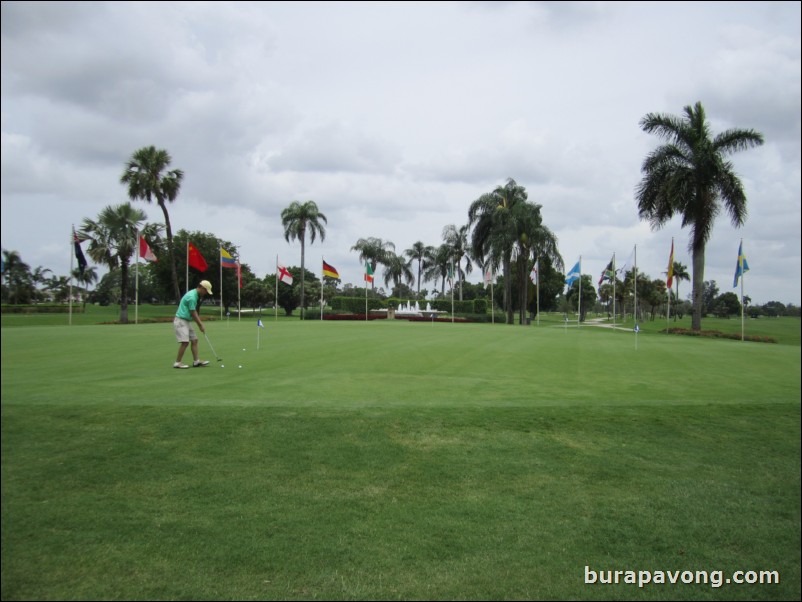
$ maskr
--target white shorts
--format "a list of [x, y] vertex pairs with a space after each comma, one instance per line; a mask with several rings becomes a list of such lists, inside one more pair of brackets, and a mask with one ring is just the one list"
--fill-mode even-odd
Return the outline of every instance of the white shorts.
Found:
[[196, 334], [191, 321], [176, 317], [174, 318], [174, 329], [177, 341], [180, 343], [186, 343], [197, 340], [198, 338]]

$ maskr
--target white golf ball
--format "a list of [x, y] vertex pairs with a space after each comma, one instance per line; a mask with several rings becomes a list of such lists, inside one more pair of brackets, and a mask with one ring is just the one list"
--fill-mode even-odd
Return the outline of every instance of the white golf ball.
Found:
[[242, 365], [239, 365], [238, 368], [242, 368]]
[[246, 348], [244, 348], [241, 350], [246, 351]]
[[221, 364], [221, 366], [219, 367], [224, 368], [225, 366]]

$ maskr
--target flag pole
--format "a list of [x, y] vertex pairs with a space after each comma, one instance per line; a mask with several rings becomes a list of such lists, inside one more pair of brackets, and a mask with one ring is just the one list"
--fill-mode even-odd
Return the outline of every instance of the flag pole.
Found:
[[540, 280], [539, 269], [539, 256], [536, 260], [537, 269], [537, 273], [536, 275], [537, 279], [536, 288], [536, 300], [537, 316], [536, 323], [539, 327], [540, 310], [539, 303], [539, 284]]
[[742, 341], [746, 340], [745, 339], [744, 327], [744, 286], [745, 272], [742, 259], [743, 255], [742, 249], [743, 239], [741, 239], [739, 249], [739, 253], [738, 262], [740, 270], [741, 282], [741, 311]]
[[321, 266], [322, 270], [321, 283], [320, 306], [320, 316], [321, 322], [323, 319], [323, 286], [325, 274], [325, 270], [323, 266], [324, 262], [323, 256], [321, 256]]
[[223, 294], [222, 271], [222, 247], [220, 247], [218, 251], [219, 267], [219, 272], [220, 294], [220, 316], [221, 322], [223, 317]]
[[135, 255], [135, 325], [138, 324], [138, 304], [139, 282], [139, 277], [138, 273], [140, 250], [139, 231], [137, 228], [136, 232]]
[[276, 289], [274, 306], [275, 314], [275, 321], [277, 321], [278, 298], [278, 282], [279, 278], [278, 271], [278, 254], [276, 257]]
[[74, 224], [72, 224], [72, 234], [70, 244], [71, 249], [70, 252], [70, 275], [69, 298], [69, 313], [68, 324], [72, 326], [72, 288], [74, 264], [74, 254], [75, 256], [74, 248], [76, 240], [76, 236], [74, 228]]
[[186, 250], [186, 278], [185, 282], [186, 286], [186, 292], [189, 292], [189, 241], [187, 237]]
[[495, 313], [494, 302], [494, 275], [491, 274], [491, 322], [494, 326], [495, 321], [494, 320]]
[[237, 280], [238, 302], [238, 322], [241, 321], [241, 278], [242, 280], [241, 271], [241, 265], [240, 256], [238, 252], [237, 259]]
[[581, 254], [579, 260], [579, 286], [578, 309], [578, 329], [581, 325], [581, 290], [582, 276], [581, 272], [582, 268], [581, 259]]
[[615, 290], [616, 273], [615, 253], [614, 251], [612, 262], [612, 272], [613, 294], [613, 327], [615, 327], [616, 309], [615, 303], [616, 299]]

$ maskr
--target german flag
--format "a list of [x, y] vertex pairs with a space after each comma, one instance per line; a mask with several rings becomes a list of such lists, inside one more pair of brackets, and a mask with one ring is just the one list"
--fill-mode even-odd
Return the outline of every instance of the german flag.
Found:
[[323, 276], [328, 277], [340, 280], [340, 276], [337, 270], [332, 266], [323, 261], [322, 266], [323, 264]]

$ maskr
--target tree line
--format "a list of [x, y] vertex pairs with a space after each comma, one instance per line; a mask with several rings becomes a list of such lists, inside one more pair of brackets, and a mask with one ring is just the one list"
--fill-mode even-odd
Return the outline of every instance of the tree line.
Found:
[[[507, 324], [524, 323], [527, 310], [531, 312], [533, 297], [530, 272], [537, 261], [541, 309], [548, 311], [561, 301], [574, 306], [594, 306], [598, 294], [587, 274], [564, 294], [563, 265], [556, 235], [543, 223], [542, 206], [529, 200], [526, 189], [511, 178], [469, 204], [466, 224], [445, 226], [442, 245], [432, 247], [419, 241], [398, 255], [394, 243], [377, 238], [360, 238], [352, 247], [371, 275], [381, 267], [386, 287], [415, 286], [415, 298], [421, 297], [421, 282], [437, 283], [443, 296], [447, 280], [463, 299], [466, 275], [474, 269], [497, 276]], [[640, 122], [641, 128], [664, 142], [646, 157], [641, 167], [643, 177], [634, 194], [640, 218], [658, 230], [677, 215], [690, 230], [689, 250], [692, 256], [692, 286], [690, 310], [693, 330], [701, 330], [701, 317], [712, 310], [705, 302], [704, 255], [716, 216], [724, 211], [736, 227], [743, 225], [747, 215], [744, 188], [726, 156], [764, 143], [762, 134], [750, 129], [732, 129], [713, 135], [701, 102], [692, 106], [684, 107], [683, 116], [649, 113]], [[176, 302], [182, 295], [182, 248], [189, 236], [219, 262], [219, 246], [237, 247], [208, 234], [180, 232], [174, 237], [167, 204], [177, 200], [184, 174], [181, 169], [170, 169], [171, 158], [168, 152], [151, 146], [137, 150], [126, 164], [119, 182], [126, 186], [130, 200], [158, 204], [164, 216], [164, 224], [147, 224], [145, 213], [128, 203], [104, 208], [96, 219], [85, 218], [77, 236], [88, 242], [88, 256], [120, 277], [121, 322], [126, 322], [131, 262], [142, 234], [161, 260], [144, 268], [154, 298]], [[316, 278], [305, 269], [305, 244], [325, 239], [327, 219], [314, 201], [294, 201], [280, 214], [286, 240], [301, 243], [301, 265], [298, 271], [299, 307], [308, 308], [307, 285], [313, 286]], [[679, 304], [679, 292], [666, 291], [664, 280], [652, 281], [638, 274], [639, 297], [655, 311], [658, 298]], [[264, 294], [256, 294], [255, 276], [243, 265], [243, 290], [248, 298], [270, 299], [268, 276], [263, 280]], [[239, 285], [227, 269], [222, 292], [225, 305], [229, 305]], [[18, 303], [23, 295], [21, 286], [8, 288], [8, 299]], [[628, 273], [620, 284], [621, 304], [626, 303]], [[319, 283], [321, 288], [308, 290], [315, 299], [325, 295], [326, 282]], [[612, 294], [600, 282], [599, 299], [609, 301]], [[77, 281], [90, 285], [91, 271], [81, 271]], [[722, 313], [732, 302], [725, 294], [718, 304]], [[675, 273], [677, 284], [687, 273], [681, 263]], [[582, 281], [582, 303], [577, 299]]]

